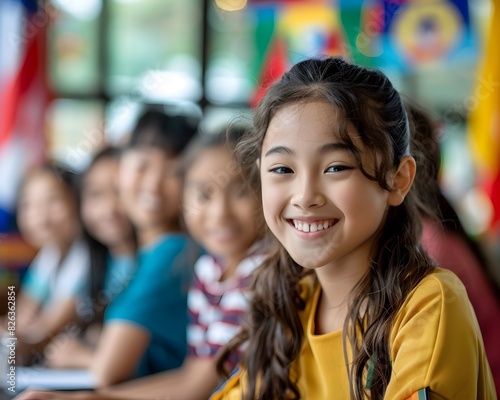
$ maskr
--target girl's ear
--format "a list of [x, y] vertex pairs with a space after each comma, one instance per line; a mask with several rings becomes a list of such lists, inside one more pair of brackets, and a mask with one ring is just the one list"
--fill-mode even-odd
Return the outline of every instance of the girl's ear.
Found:
[[259, 170], [260, 170], [260, 159], [259, 157], [256, 161], [256, 165]]
[[392, 188], [389, 194], [388, 201], [389, 205], [394, 206], [398, 206], [404, 201], [405, 197], [410, 189], [414, 180], [416, 171], [416, 164], [414, 158], [410, 156], [405, 156], [400, 162], [399, 166], [393, 177]]

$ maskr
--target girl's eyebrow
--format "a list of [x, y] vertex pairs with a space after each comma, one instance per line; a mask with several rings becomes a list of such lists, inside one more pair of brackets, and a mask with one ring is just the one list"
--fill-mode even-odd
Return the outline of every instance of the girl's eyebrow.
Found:
[[205, 184], [206, 186], [207, 181], [204, 181], [198, 180], [196, 181], [186, 181], [184, 184], [185, 187], [192, 187], [196, 188], [203, 187]]
[[335, 142], [333, 143], [328, 143], [319, 148], [319, 153], [322, 155], [326, 153], [336, 152], [338, 151], [352, 153], [353, 151], [350, 145], [343, 143]]
[[[322, 155], [328, 153], [339, 151], [345, 152], [352, 153], [352, 148], [348, 144], [336, 142], [328, 143], [324, 145], [319, 148], [319, 153]], [[284, 154], [292, 156], [296, 155], [295, 151], [285, 146], [275, 146], [266, 152], [265, 157], [274, 154]]]
[[287, 147], [283, 146], [275, 146], [266, 152], [265, 157], [266, 157], [273, 154], [284, 154], [288, 155], [293, 156], [296, 154], [293, 150]]

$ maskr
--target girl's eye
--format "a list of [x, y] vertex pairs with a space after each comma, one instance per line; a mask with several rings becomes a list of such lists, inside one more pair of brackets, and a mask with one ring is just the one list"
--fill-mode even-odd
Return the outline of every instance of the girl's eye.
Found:
[[339, 165], [334, 165], [336, 166], [331, 166], [327, 168], [325, 172], [330, 173], [336, 173], [341, 172], [346, 170], [350, 170], [353, 168], [351, 167]]
[[293, 172], [290, 168], [286, 167], [276, 167], [278, 168], [271, 169], [270, 172], [278, 174], [286, 174], [293, 173]]
[[208, 194], [204, 192], [197, 192], [196, 199], [200, 202], [205, 202], [210, 199], [209, 198]]
[[92, 198], [92, 199], [100, 197], [103, 195], [103, 190], [95, 189], [86, 189], [88, 190], [84, 190], [83, 195], [84, 198]]
[[141, 173], [145, 171], [146, 171], [147, 167], [146, 163], [138, 163], [137, 165], [136, 163], [135, 170], [140, 173]]

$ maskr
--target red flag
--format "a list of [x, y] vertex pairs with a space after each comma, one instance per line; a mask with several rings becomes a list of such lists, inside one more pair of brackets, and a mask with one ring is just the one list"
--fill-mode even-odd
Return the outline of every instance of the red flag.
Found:
[[275, 36], [267, 52], [256, 92], [250, 103], [254, 109], [257, 106], [259, 102], [265, 94], [270, 85], [284, 74], [288, 69], [286, 45], [284, 40], [278, 36]]
[[[35, 12], [24, 8], [24, 18], [19, 18], [18, 24], [23, 26], [18, 35], [11, 35], [8, 50], [11, 54], [20, 53], [17, 69], [3, 78], [4, 83], [0, 91], [0, 165], [0, 180], [2, 184], [2, 192], [0, 196], [0, 207], [7, 211], [13, 211], [18, 184], [24, 172], [30, 165], [42, 161], [45, 156], [45, 136], [44, 132], [45, 118], [45, 111], [49, 100], [46, 77], [46, 33], [48, 21], [44, 14], [45, 10], [41, 8]], [[37, 21], [47, 21], [43, 25]]]

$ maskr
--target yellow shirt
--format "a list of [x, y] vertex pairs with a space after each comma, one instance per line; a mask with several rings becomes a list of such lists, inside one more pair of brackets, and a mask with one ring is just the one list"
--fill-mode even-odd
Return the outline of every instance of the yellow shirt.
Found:
[[[390, 337], [390, 349], [393, 366], [392, 374], [385, 396], [386, 400], [405, 400], [421, 389], [430, 387], [431, 399], [466, 400], [495, 400], [496, 396], [492, 376], [486, 358], [478, 324], [462, 283], [452, 272], [437, 268], [433, 273], [424, 278], [408, 296], [395, 318]], [[349, 382], [343, 353], [342, 334], [340, 330], [321, 335], [314, 335], [314, 319], [320, 292], [319, 286], [310, 298], [305, 310], [300, 314], [305, 331], [304, 341], [300, 355], [292, 367], [299, 373], [298, 386], [303, 400], [323, 400], [349, 399]], [[211, 399], [240, 400], [241, 396], [240, 376], [236, 375]]]

